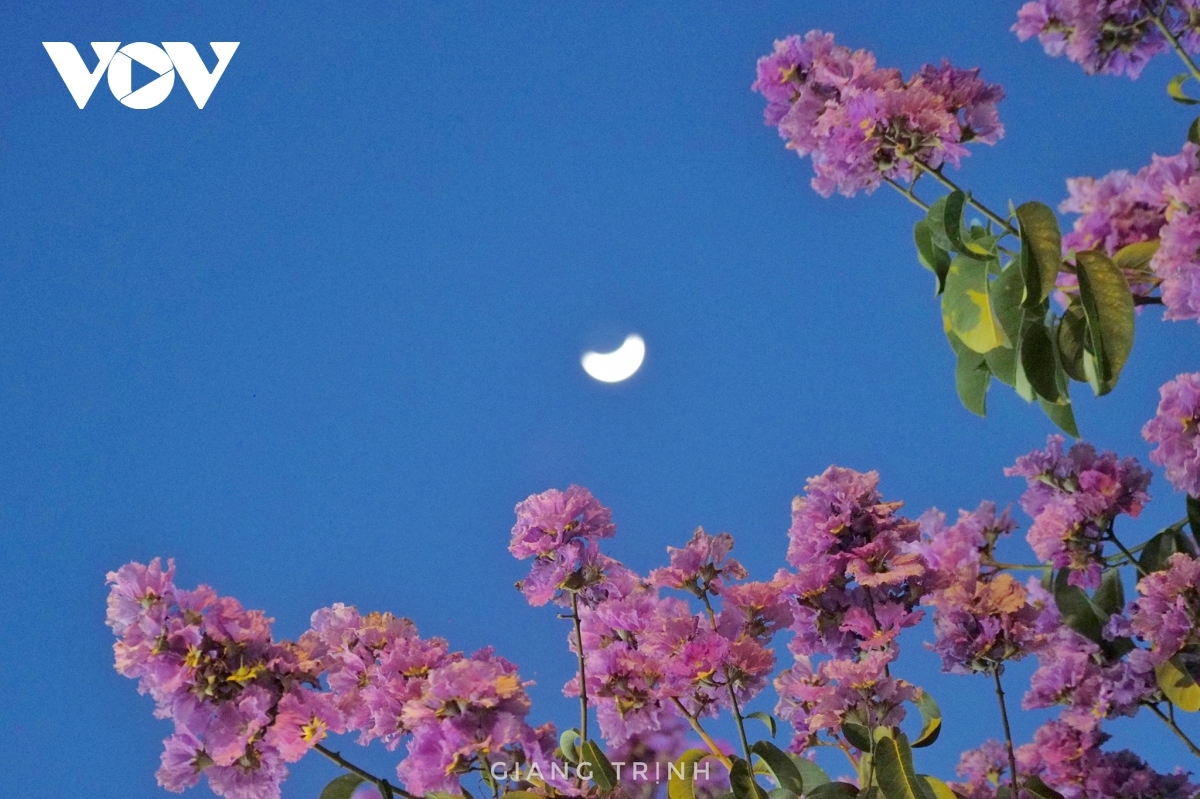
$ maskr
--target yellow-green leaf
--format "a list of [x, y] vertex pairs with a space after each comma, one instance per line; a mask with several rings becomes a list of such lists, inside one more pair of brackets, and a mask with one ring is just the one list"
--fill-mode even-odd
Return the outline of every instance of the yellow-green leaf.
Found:
[[1015, 212], [1019, 225], [1021, 248], [1020, 262], [1024, 281], [1024, 307], [1035, 308], [1047, 299], [1054, 288], [1062, 260], [1062, 238], [1057, 219], [1052, 209], [1040, 202], [1028, 202], [1016, 207]]
[[940, 734], [942, 727], [942, 715], [939, 705], [928, 692], [922, 689], [921, 693], [914, 702], [920, 712], [922, 719], [922, 730], [912, 745], [915, 749], [930, 745], [936, 741]]
[[875, 767], [876, 781], [885, 799], [937, 799], [929, 784], [917, 776], [913, 766], [911, 749], [903, 732], [896, 730], [889, 734], [876, 736], [875, 759]]
[[1000, 346], [1012, 346], [994, 311], [990, 297], [989, 260], [978, 260], [964, 256], [957, 256], [951, 263], [942, 297], [942, 309], [944, 325], [948, 331], [953, 331], [968, 348], [981, 354]]
[[1148, 274], [1152, 272], [1150, 262], [1161, 245], [1158, 239], [1133, 243], [1122, 248], [1115, 253], [1112, 258], [1114, 264], [1122, 270]]
[[950, 787], [938, 778], [928, 775], [918, 775], [918, 778], [926, 783], [936, 799], [957, 799], [956, 795]]
[[1186, 95], [1183, 90], [1183, 86], [1190, 76], [1188, 73], [1182, 73], [1172, 78], [1167, 87], [1167, 93], [1175, 101], [1185, 105], [1193, 105], [1200, 104], [1200, 102]]
[[1180, 709], [1190, 713], [1200, 710], [1200, 687], [1188, 671], [1179, 665], [1178, 658], [1174, 658], [1156, 667], [1156, 675], [1158, 684], [1166, 697]]
[[1124, 274], [1107, 256], [1100, 252], [1094, 250], [1077, 253], [1080, 298], [1088, 333], [1089, 348], [1096, 361], [1090, 370], [1088, 359], [1084, 360], [1085, 371], [1090, 371], [1089, 379], [1097, 395], [1107, 394], [1116, 384], [1120, 373], [1132, 349], [1134, 337], [1135, 312], [1134, 301]]
[[674, 768], [668, 767], [668, 784], [667, 789], [668, 799], [695, 799], [694, 786], [694, 773], [695, 765], [712, 753], [703, 749], [695, 748], [686, 751], [675, 761]]
[[340, 775], [327, 784], [320, 794], [320, 799], [348, 799], [364, 780], [360, 775], [350, 773]]

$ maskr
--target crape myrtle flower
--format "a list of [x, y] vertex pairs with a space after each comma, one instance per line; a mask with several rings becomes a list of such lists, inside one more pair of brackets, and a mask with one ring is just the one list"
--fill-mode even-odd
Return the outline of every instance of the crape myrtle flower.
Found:
[[529, 497], [516, 505], [517, 520], [513, 528], [509, 550], [518, 559], [535, 558], [529, 576], [517, 584], [531, 605], [538, 606], [554, 601], [569, 606], [568, 593], [579, 591], [604, 580], [606, 568], [613, 562], [601, 555], [596, 544], [600, 539], [610, 537], [616, 532], [609, 511], [585, 488], [573, 484], [564, 491], [553, 489]]
[[1104, 565], [1103, 556], [1104, 540], [1117, 516], [1123, 514], [1136, 517], [1150, 497], [1146, 492], [1152, 475], [1132, 458], [1121, 460], [1112, 452], [1099, 453], [1089, 444], [1080, 442], [1063, 452], [1063, 436], [1053, 435], [1048, 438], [1047, 448], [1018, 458], [1014, 466], [1005, 469], [1006, 476], [1026, 477], [1028, 487], [1021, 499], [1022, 508], [1034, 521], [1027, 534], [1027, 541], [1039, 559], [1061, 569], [1070, 569], [1068, 580], [1071, 585], [1089, 588], [1098, 587]]
[[1100, 646], [1062, 624], [1052, 600], [1042, 607], [1044, 622], [1053, 629], [1037, 652], [1038, 666], [1030, 680], [1030, 686], [1023, 698], [1022, 707], [1026, 710], [1064, 705], [1058, 718], [1064, 723], [1084, 732], [1098, 730], [1101, 720], [1135, 715], [1143, 701], [1151, 699], [1158, 693], [1152, 671], [1139, 664], [1135, 658], [1115, 658], [1108, 656]]
[[[1193, 320], [1200, 321], [1200, 175], [1196, 174], [1197, 148], [1189, 142], [1182, 155], [1191, 168], [1190, 172], [1163, 184], [1162, 194], [1166, 203], [1165, 214], [1166, 222], [1160, 233], [1161, 245], [1151, 260], [1151, 266], [1156, 276], [1161, 282], [1161, 294], [1165, 309], [1163, 318], [1170, 321]], [[1200, 21], [1200, 9], [1196, 15]]]
[[944, 671], [959, 673], [990, 671], [1004, 661], [1021, 659], [1042, 641], [1037, 628], [1040, 606], [1030, 601], [1025, 588], [1008, 573], [999, 571], [993, 566], [992, 550], [998, 537], [1016, 528], [1007, 511], [997, 515], [994, 503], [984, 502], [973, 512], [961, 511], [955, 525], [946, 525], [944, 514], [934, 510], [921, 516], [923, 538], [917, 547], [931, 568], [933, 589], [926, 597], [925, 602], [934, 607], [935, 640], [931, 647], [941, 657]]
[[1197, 621], [1200, 617], [1200, 560], [1186, 553], [1176, 553], [1169, 558], [1167, 569], [1145, 575], [1136, 585], [1140, 596], [1130, 605], [1128, 623], [1114, 628], [1114, 632], [1133, 634], [1150, 646], [1148, 650], [1137, 650], [1131, 654], [1131, 660], [1136, 655], [1146, 663], [1146, 669], [1161, 665], [1181, 653], [1192, 655], [1200, 653], [1200, 632], [1197, 628]]
[[1160, 402], [1155, 416], [1143, 426], [1142, 435], [1145, 440], [1158, 445], [1150, 454], [1151, 461], [1165, 468], [1168, 481], [1177, 489], [1200, 498], [1200, 373], [1181, 374], [1160, 388]]
[[345, 729], [340, 712], [325, 695], [317, 692], [320, 667], [303, 646], [272, 640], [269, 619], [260, 611], [247, 611], [233, 598], [219, 596], [206, 585], [189, 592], [174, 585], [174, 562], [164, 570], [158, 558], [145, 565], [133, 562], [106, 576], [111, 587], [106, 621], [118, 638], [114, 646], [116, 671], [139, 681], [139, 690], [154, 697], [157, 716], [173, 720], [175, 733], [165, 741], [158, 781], [167, 790], [179, 791], [197, 784], [202, 773], [215, 794], [233, 799], [276, 799], [287, 773], [286, 763], [298, 760], [329, 733]]
[[831, 466], [821, 475], [808, 480], [805, 496], [794, 499], [787, 560], [798, 572], [779, 571], [776, 580], [793, 600], [793, 650], [798, 654], [823, 654], [850, 659], [862, 650], [889, 646], [901, 629], [917, 624], [923, 613], [916, 608], [926, 590], [929, 577], [923, 556], [911, 549], [919, 534], [919, 524], [896, 514], [902, 503], [884, 502], [877, 489], [878, 474]]
[[1058, 720], [1050, 720], [1035, 732], [1033, 741], [1017, 749], [1017, 767], [1021, 775], [1037, 775], [1050, 787], [1069, 799], [1188, 799], [1196, 794], [1197, 787], [1189, 782], [1185, 773], [1178, 769], [1170, 774], [1159, 774], [1131, 751], [1106, 752], [1100, 748], [1110, 736], [1098, 729], [1084, 730]]
[[887, 666], [897, 657], [897, 649], [868, 651], [857, 659], [827, 659], [815, 665], [809, 656], [797, 653], [794, 665], [780, 674], [774, 682], [779, 698], [774, 712], [782, 719], [791, 723], [795, 733], [788, 750], [799, 754], [818, 743], [820, 732], [832, 737], [838, 735], [848, 720], [872, 728], [897, 726], [905, 717], [904, 701], [916, 701], [922, 689], [887, 674]]
[[741, 580], [746, 578], [747, 572], [737, 561], [727, 556], [733, 547], [733, 537], [728, 533], [721, 533], [716, 536], [709, 535], [701, 528], [697, 528], [688, 544], [683, 548], [668, 547], [670, 566], [654, 569], [649, 576], [649, 581], [653, 586], [686, 590], [700, 597], [721, 594], [726, 580]]
[[1151, 3], [1146, 0], [1034, 0], [1023, 5], [1018, 12], [1018, 20], [1012, 29], [1022, 42], [1037, 36], [1047, 54], [1056, 57], [1065, 54], [1069, 60], [1079, 64], [1087, 74], [1127, 75], [1135, 80], [1151, 57], [1168, 50], [1168, 43], [1153, 22], [1151, 16]]
[[794, 35], [775, 42], [774, 52], [760, 59], [753, 88], [766, 98], [765, 123], [774, 127], [800, 157], [810, 156], [815, 170], [812, 187], [825, 197], [836, 191], [849, 197], [861, 190], [872, 191], [884, 180], [911, 180], [918, 174], [917, 163], [934, 170], [947, 163], [957, 165], [967, 153], [966, 142], [995, 143], [1003, 133], [995, 105], [1004, 96], [1001, 87], [981, 81], [976, 70], [962, 70], [945, 63], [938, 67], [928, 65], [906, 81], [898, 70], [878, 68], [873, 54], [836, 45], [831, 34], [812, 30], [802, 38]]

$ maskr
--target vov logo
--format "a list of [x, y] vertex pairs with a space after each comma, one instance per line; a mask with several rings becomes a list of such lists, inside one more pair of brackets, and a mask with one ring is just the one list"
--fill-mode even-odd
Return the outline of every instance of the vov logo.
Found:
[[[42, 42], [79, 109], [84, 108], [106, 71], [110, 90], [115, 98], [125, 106], [136, 109], [148, 109], [159, 105], [171, 93], [177, 73], [198, 107], [204, 108], [240, 42], [209, 42], [218, 62], [212, 72], [208, 71], [194, 46], [187, 42], [163, 42], [161, 47], [145, 42], [134, 42], [122, 46], [120, 42], [92, 42], [91, 46], [99, 61], [93, 71], [88, 69], [75, 46], [68, 42]], [[134, 61], [159, 75], [135, 90], [131, 87]]]

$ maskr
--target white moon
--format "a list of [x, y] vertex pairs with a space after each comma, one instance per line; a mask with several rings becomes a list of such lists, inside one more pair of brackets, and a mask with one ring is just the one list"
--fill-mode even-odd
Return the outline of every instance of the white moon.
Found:
[[624, 381], [637, 372], [643, 362], [646, 350], [644, 340], [636, 334], [629, 334], [619, 349], [606, 353], [588, 352], [583, 355], [581, 361], [583, 368], [588, 375], [601, 382], [612, 383]]

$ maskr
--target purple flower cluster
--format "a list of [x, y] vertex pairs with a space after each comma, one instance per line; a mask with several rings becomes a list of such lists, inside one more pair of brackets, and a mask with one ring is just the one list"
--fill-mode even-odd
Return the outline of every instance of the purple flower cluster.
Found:
[[[1060, 206], [1061, 212], [1080, 214], [1063, 240], [1064, 252], [1099, 249], [1111, 256], [1128, 245], [1159, 240], [1160, 244], [1146, 268], [1124, 270], [1134, 295], [1147, 296], [1159, 285], [1166, 310], [1163, 317], [1169, 320], [1200, 319], [1200, 148], [1188, 142], [1179, 154], [1167, 157], [1154, 155], [1150, 164], [1133, 174], [1123, 170], [1114, 171], [1099, 179], [1087, 177], [1068, 179], [1069, 197]], [[1077, 278], [1069, 272], [1061, 272], [1058, 287], [1068, 294], [1077, 291]]]
[[906, 81], [896, 69], [877, 68], [873, 54], [836, 45], [832, 35], [812, 30], [802, 38], [794, 35], [775, 42], [774, 52], [760, 59], [753, 88], [767, 99], [766, 124], [778, 127], [779, 133], [801, 157], [811, 156], [815, 172], [812, 187], [825, 197], [836, 191], [848, 197], [860, 190], [873, 191], [884, 180], [912, 180], [918, 172], [918, 164], [935, 170], [946, 163], [957, 165], [967, 153], [967, 142], [995, 143], [1004, 133], [995, 105], [1004, 97], [1000, 86], [983, 81], [976, 70], [962, 70], [945, 63], [939, 66], [927, 65]]
[[611, 511], [602, 505], [587, 489], [572, 484], [565, 492], [553, 489], [529, 497], [516, 506], [517, 521], [513, 528], [509, 551], [518, 559], [535, 558], [530, 573], [519, 585], [531, 605], [540, 606], [552, 601], [568, 605], [567, 594], [585, 589], [600, 590], [598, 584], [603, 582], [610, 562], [599, 553], [597, 541], [615, 535], [615, 526], [611, 520]]
[[[847, 718], [863, 724], [891, 724], [903, 717], [902, 701], [914, 698], [920, 690], [888, 675], [887, 666], [897, 655], [895, 639], [901, 630], [917, 623], [923, 614], [916, 607], [926, 592], [931, 575], [922, 556], [914, 550], [920, 526], [896, 513], [902, 503], [884, 502], [877, 489], [879, 475], [832, 466], [819, 476], [809, 479], [805, 496], [794, 499], [787, 560], [797, 572], [781, 571], [775, 578], [793, 602], [793, 638], [789, 646], [797, 661], [775, 680], [780, 702], [775, 711], [797, 729], [791, 748], [799, 753], [815, 742], [818, 730], [837, 735]], [[815, 665], [813, 657], [830, 658]]]
[[1128, 622], [1114, 628], [1114, 632], [1134, 635], [1150, 646], [1148, 650], [1136, 649], [1130, 655], [1130, 660], [1148, 672], [1183, 653], [1188, 655], [1187, 661], [1193, 664], [1200, 651], [1200, 631], [1197, 627], [1197, 621], [1200, 617], [1200, 560], [1185, 553], [1176, 553], [1168, 560], [1168, 569], [1146, 575], [1138, 583], [1139, 598], [1131, 603]]
[[1144, 425], [1142, 435], [1145, 440], [1158, 445], [1150, 454], [1151, 461], [1165, 467], [1167, 478], [1176, 489], [1200, 498], [1200, 373], [1181, 374], [1160, 388], [1160, 402], [1155, 416]]
[[276, 799], [287, 770], [285, 763], [298, 760], [330, 731], [342, 731], [341, 715], [327, 696], [316, 691], [319, 667], [300, 646], [272, 641], [269, 620], [259, 611], [247, 611], [232, 597], [220, 597], [206, 585], [189, 592], [175, 587], [173, 561], [164, 572], [157, 558], [147, 566], [133, 562], [106, 576], [111, 587], [106, 621], [118, 638], [114, 648], [117, 672], [139, 680], [139, 690], [154, 697], [157, 716], [174, 721], [174, 734], [165, 741], [158, 783], [176, 793], [197, 784], [202, 773], [215, 794], [233, 799]]
[[313, 613], [312, 628], [300, 641], [322, 664], [329, 686], [329, 697], [344, 717], [346, 730], [360, 731], [360, 744], [379, 738], [392, 750], [406, 738], [408, 755], [399, 765], [396, 776], [414, 793], [441, 792], [460, 794], [459, 779], [483, 761], [508, 764], [508, 768], [534, 760], [544, 764], [554, 748], [554, 727], [530, 728], [525, 719], [531, 705], [515, 666], [486, 648], [468, 657], [450, 650], [445, 639], [420, 639], [412, 622], [386, 613], [361, 614], [354, 608], [338, 604]]
[[1022, 42], [1037, 36], [1047, 54], [1056, 57], [1065, 54], [1070, 61], [1077, 63], [1089, 74], [1127, 75], [1136, 79], [1148, 61], [1154, 56], [1167, 50], [1168, 42], [1151, 20], [1151, 4], [1145, 0], [1034, 0], [1022, 6], [1013, 30]]
[[649, 583], [660, 588], [684, 589], [700, 597], [710, 594], [719, 595], [724, 587], [724, 580], [741, 580], [747, 578], [747, 572], [736, 560], [727, 557], [733, 546], [733, 537], [727, 533], [721, 533], [716, 536], [707, 535], [703, 529], [698, 528], [689, 543], [683, 548], [668, 547], [669, 566], [656, 569], [649, 574]]
[[1020, 457], [1014, 466], [1005, 469], [1006, 476], [1026, 477], [1028, 487], [1021, 499], [1022, 508], [1034, 520], [1026, 539], [1039, 559], [1061, 569], [1070, 569], [1069, 584], [1089, 588], [1098, 587], [1104, 565], [1103, 556], [1104, 539], [1110, 532], [1113, 521], [1120, 514], [1136, 517], [1149, 497], [1146, 491], [1152, 475], [1131, 458], [1119, 460], [1113, 452], [1098, 453], [1090, 444], [1077, 443], [1064, 453], [1062, 436], [1048, 437], [1047, 449]]
[[1004, 661], [1019, 659], [1036, 647], [1042, 639], [1038, 627], [1040, 604], [1030, 602], [1026, 589], [1009, 574], [990, 567], [994, 545], [999, 537], [1016, 528], [1007, 511], [997, 515], [994, 503], [984, 502], [973, 512], [961, 511], [955, 525], [946, 525], [944, 513], [929, 511], [921, 519], [923, 538], [919, 547], [933, 574], [933, 588], [924, 600], [934, 607], [935, 640], [931, 648], [942, 658], [943, 670], [954, 673], [967, 673], [992, 670]]

